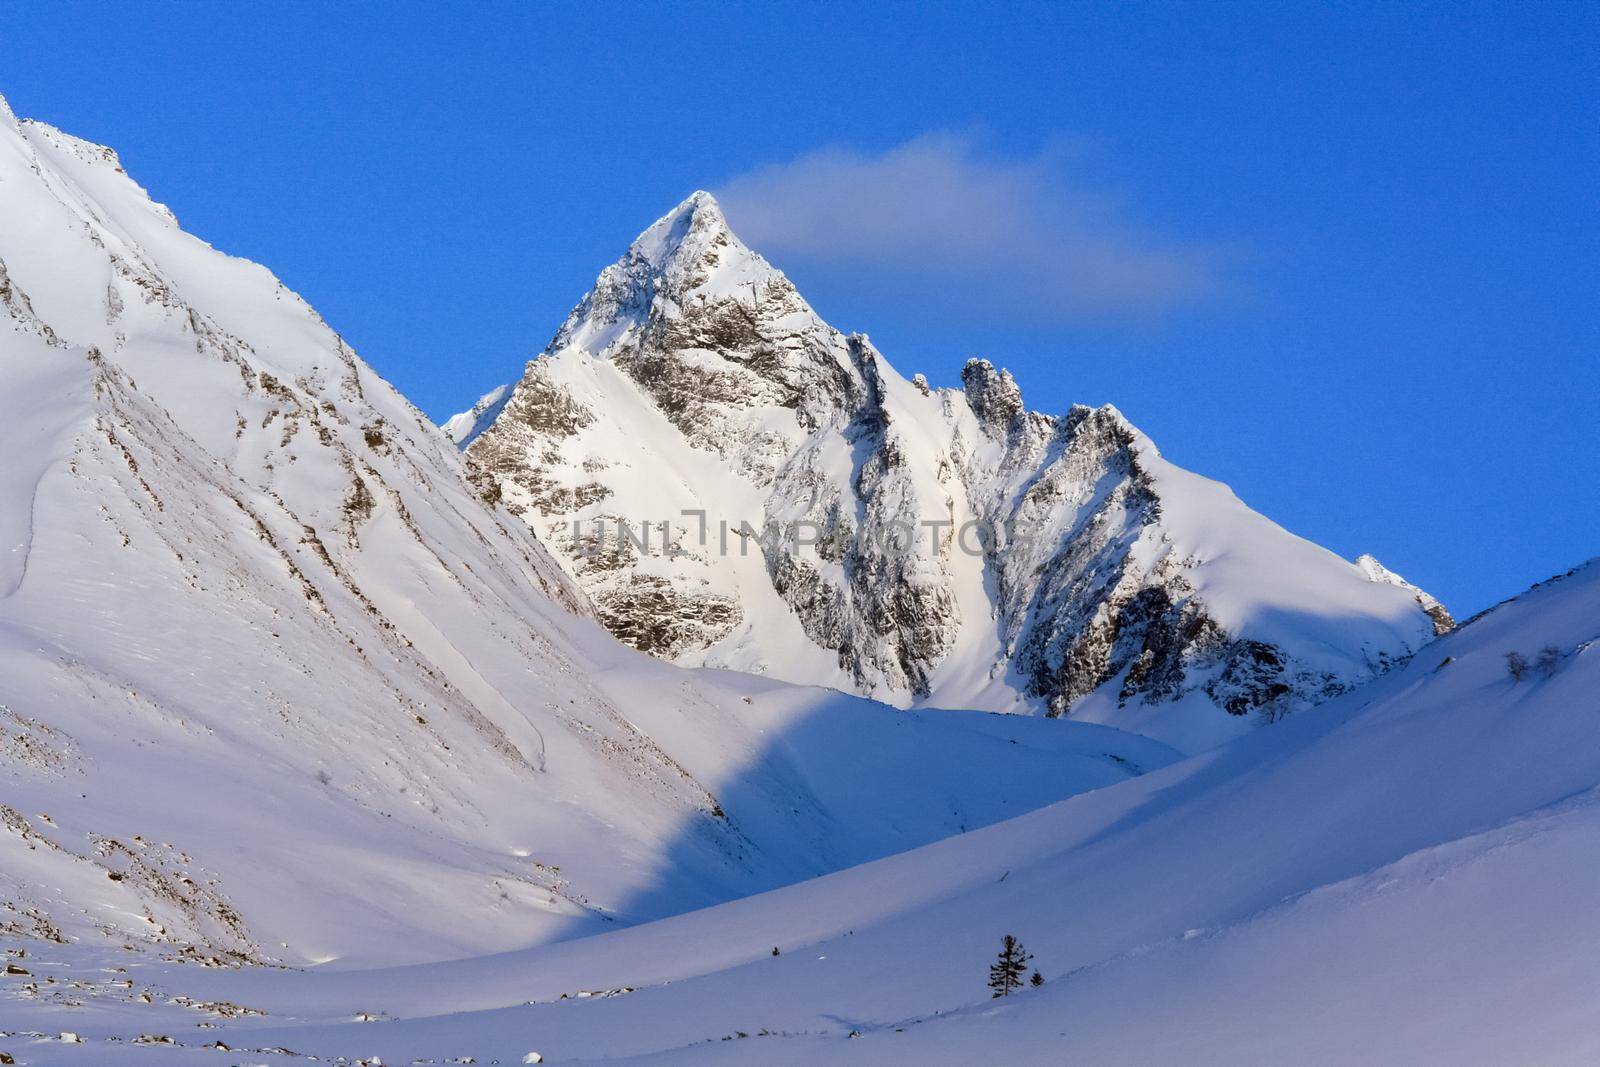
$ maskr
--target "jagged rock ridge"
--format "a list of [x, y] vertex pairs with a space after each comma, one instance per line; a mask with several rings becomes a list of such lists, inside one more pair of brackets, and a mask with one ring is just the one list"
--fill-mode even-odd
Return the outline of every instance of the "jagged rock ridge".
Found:
[[482, 491], [524, 516], [588, 593], [611, 632], [657, 656], [843, 687], [898, 703], [1036, 710], [1132, 725], [1193, 746], [1229, 735], [1251, 711], [1269, 719], [1320, 700], [1385, 669], [1433, 635], [1435, 624], [1414, 591], [1296, 538], [1250, 511], [1224, 487], [1173, 467], [1114, 407], [1075, 407], [1061, 417], [1027, 411], [1015, 379], [981, 359], [968, 363], [958, 390], [902, 378], [863, 335], [844, 335], [823, 322], [784, 275], [737, 240], [712, 196], [698, 192], [648, 229], [599, 279], [467, 451]]

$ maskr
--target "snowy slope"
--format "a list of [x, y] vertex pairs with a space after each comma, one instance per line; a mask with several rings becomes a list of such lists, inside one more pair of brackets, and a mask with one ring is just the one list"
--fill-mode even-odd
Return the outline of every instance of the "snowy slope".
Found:
[[[1253, 717], [1277, 718], [1382, 672], [1436, 634], [1421, 592], [1293, 536], [1246, 508], [1226, 487], [1175, 467], [1113, 408], [1076, 407], [1060, 418], [1028, 412], [1012, 376], [974, 359], [958, 390], [902, 378], [862, 335], [844, 336], [821, 320], [783, 274], [737, 240], [710, 195], [697, 193], [649, 228], [601, 277], [506, 399], [495, 393], [449, 423], [469, 451], [482, 490], [525, 517], [591, 597], [604, 624], [625, 642], [663, 658], [847, 688], [901, 705], [1033, 710], [1132, 727], [1192, 751], [1241, 733]], [[480, 430], [491, 404], [504, 403], [490, 428]]]
[[[1408, 665], [1308, 715], [1138, 779], [869, 865], [697, 913], [534, 950], [393, 970], [298, 973], [137, 968], [134, 987], [155, 990], [154, 1006], [101, 995], [78, 1014], [26, 1005], [17, 1025], [52, 1032], [63, 1018], [82, 1025], [105, 1062], [208, 1062], [209, 1053], [155, 1053], [101, 1042], [142, 1032], [319, 1055], [378, 1056], [385, 1062], [518, 1062], [535, 1050], [548, 1062], [789, 1063], [1024, 1062], [1252, 1064], [1587, 1064], [1600, 1055], [1592, 1008], [1600, 991], [1600, 921], [1592, 904], [1600, 879], [1600, 560], [1509, 602], [1446, 637]], [[983, 978], [1003, 932], [1022, 937], [1046, 983], [1002, 1002], [989, 999]], [[266, 1013], [193, 1030], [194, 1010], [161, 998], [225, 999]], [[99, 960], [43, 951], [34, 963], [42, 973], [94, 978]], [[1553, 647], [1550, 665], [1515, 683], [1504, 669], [1508, 650], [1534, 657]], [[55, 1041], [24, 1045], [33, 1063], [68, 1062], [77, 1053]]]
[[860, 699], [735, 676], [695, 675], [620, 647], [590, 618], [588, 602], [519, 520], [482, 502], [451, 442], [360, 361], [316, 313], [261, 266], [222, 254], [186, 233], [124, 173], [115, 153], [0, 110], [0, 768], [0, 942], [40, 939], [206, 960], [363, 964], [441, 959], [550, 941], [726, 900], [902, 850], [1170, 762], [1174, 753], [1150, 741], [1090, 726], [1063, 737], [1029, 723], [901, 714]]

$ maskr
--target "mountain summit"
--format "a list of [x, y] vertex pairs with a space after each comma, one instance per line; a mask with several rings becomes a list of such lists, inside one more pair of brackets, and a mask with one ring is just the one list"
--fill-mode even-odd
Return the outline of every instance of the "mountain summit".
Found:
[[711, 195], [697, 192], [651, 226], [598, 279], [482, 432], [464, 440], [479, 488], [519, 512], [591, 597], [604, 624], [624, 642], [663, 658], [845, 688], [899, 704], [1025, 710], [1116, 723], [1195, 749], [1344, 690], [1407, 656], [1436, 631], [1417, 590], [1336, 557], [1251, 512], [1226, 487], [1172, 466], [1114, 407], [1074, 407], [1059, 417], [1028, 411], [1013, 376], [981, 359], [966, 365], [959, 389], [932, 389], [921, 375], [905, 380], [862, 335], [844, 335], [823, 321], [782, 273], [737, 239]]

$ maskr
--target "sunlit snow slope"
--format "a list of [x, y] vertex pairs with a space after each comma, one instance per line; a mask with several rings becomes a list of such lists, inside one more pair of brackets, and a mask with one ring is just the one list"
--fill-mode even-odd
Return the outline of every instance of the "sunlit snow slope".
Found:
[[[221, 1036], [233, 1046], [410, 1062], [516, 1063], [536, 1051], [548, 1062], [775, 1063], [1592, 1064], [1600, 1055], [1594, 1005], [1600, 1001], [1600, 743], [1600, 560], [1534, 589], [1447, 636], [1405, 667], [1310, 714], [1158, 772], [918, 850], [707, 911], [545, 948], [427, 966], [363, 972], [145, 971], [136, 979], [161, 994], [224, 999], [266, 1012], [203, 1033], [177, 1030], [194, 1014], [179, 1007], [144, 1011], [98, 1002], [86, 1016], [97, 1040], [159, 1023], [192, 1045]], [[1000, 1002], [989, 997], [985, 971], [1006, 932], [1021, 937], [1045, 983]], [[51, 973], [93, 975], [92, 962], [61, 954]], [[39, 1062], [71, 1062], [72, 1052], [47, 1042], [29, 1048]], [[1506, 671], [1507, 651], [1537, 662], [1549, 658], [1517, 682]], [[60, 1015], [29, 1009], [26, 1024], [49, 1030]], [[126, 1049], [127, 1063], [151, 1062], [149, 1049]], [[352, 1023], [364, 1011], [387, 1021]]]
[[[1102, 728], [1063, 733], [986, 716], [911, 717], [859, 699], [729, 675], [693, 674], [622, 648], [588, 617], [589, 604], [520, 521], [482, 503], [452, 442], [374, 374], [306, 304], [262, 267], [222, 254], [186, 233], [124, 173], [114, 153], [0, 109], [0, 943], [143, 949], [205, 961], [363, 964], [437, 959], [540, 943], [729, 899], [899, 851], [1170, 762], [1164, 746]], [[0, 983], [0, 1031], [23, 987]]]

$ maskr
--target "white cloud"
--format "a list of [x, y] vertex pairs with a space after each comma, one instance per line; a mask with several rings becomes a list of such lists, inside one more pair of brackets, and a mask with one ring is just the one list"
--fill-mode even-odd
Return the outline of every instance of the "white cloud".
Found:
[[1020, 160], [985, 157], [967, 137], [930, 134], [875, 155], [836, 147], [813, 152], [786, 163], [765, 165], [734, 178], [715, 191], [733, 227], [747, 243], [778, 263], [813, 264], [840, 274], [846, 282], [889, 294], [919, 293], [939, 301], [943, 313], [1022, 315], [1045, 321], [1109, 318], [1153, 319], [1184, 307], [1211, 302], [1235, 288], [1228, 274], [1233, 257], [1222, 248], [1165, 237], [1138, 225], [1121, 199], [1073, 182], [1063, 153], [1051, 152]]

